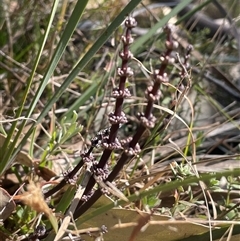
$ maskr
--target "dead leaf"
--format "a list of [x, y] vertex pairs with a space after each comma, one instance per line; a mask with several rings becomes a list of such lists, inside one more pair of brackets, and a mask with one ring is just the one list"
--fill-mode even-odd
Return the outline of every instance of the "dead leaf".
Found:
[[15, 202], [11, 199], [11, 197], [7, 191], [5, 189], [1, 188], [0, 189], [0, 220], [4, 220], [3, 221], [9, 217], [14, 210], [15, 210], [16, 206]]
[[27, 187], [27, 191], [22, 193], [23, 194], [14, 196], [15, 201], [16, 200], [20, 200], [31, 208], [39, 213], [43, 213], [47, 216], [53, 227], [55, 232], [57, 233], [58, 226], [56, 217], [55, 216], [52, 211], [48, 206], [44, 199], [40, 186], [38, 183], [36, 184], [32, 181], [30, 181]]
[[[151, 241], [162, 240], [166, 241], [181, 240], [189, 237], [191, 240], [191, 236], [198, 235], [209, 232], [209, 228], [208, 225], [198, 224], [196, 219], [192, 222], [184, 220], [175, 220], [167, 216], [153, 214], [150, 221], [148, 226], [143, 230], [137, 235], [134, 241]], [[103, 235], [104, 241], [116, 241], [129, 240], [131, 234], [135, 228], [138, 224], [138, 219], [141, 219], [142, 214], [140, 215], [137, 211], [117, 208], [116, 208], [97, 216], [86, 222], [82, 223], [79, 229], [85, 228], [96, 227], [100, 227], [104, 224], [107, 228], [108, 232]], [[90, 241], [92, 240], [90, 236], [84, 236], [85, 241]], [[215, 229], [212, 228], [214, 233]], [[89, 210], [90, 213], [93, 210]]]

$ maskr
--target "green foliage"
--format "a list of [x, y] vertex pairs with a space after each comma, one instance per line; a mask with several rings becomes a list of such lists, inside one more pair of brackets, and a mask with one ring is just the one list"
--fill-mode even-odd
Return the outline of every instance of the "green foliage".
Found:
[[58, 147], [61, 147], [61, 145], [68, 142], [74, 136], [82, 131], [83, 127], [82, 125], [79, 125], [77, 121], [78, 117], [77, 113], [74, 111], [72, 118], [73, 119], [67, 120], [66, 117], [61, 120], [60, 123], [59, 127], [56, 128], [56, 130], [54, 130], [46, 148], [43, 153], [41, 159], [44, 160], [49, 155], [57, 155], [55, 154], [61, 150], [58, 150], [57, 152]]
[[145, 196], [142, 200], [143, 205], [148, 207], [149, 208], [153, 208], [157, 206], [159, 206], [160, 202], [161, 202], [158, 197], [154, 194], [154, 195]]

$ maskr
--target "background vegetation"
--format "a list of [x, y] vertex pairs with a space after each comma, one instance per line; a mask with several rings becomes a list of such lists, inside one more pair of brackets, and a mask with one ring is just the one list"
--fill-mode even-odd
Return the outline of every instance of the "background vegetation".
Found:
[[[240, 91], [240, 70], [239, 1], [197, 1], [185, 0], [166, 4], [161, 1], [153, 2], [137, 0], [127, 1], [56, 0], [52, 1], [1, 0], [0, 5], [0, 183], [0, 240], [182, 240], [238, 240], [240, 231], [239, 197], [240, 125], [239, 113]], [[120, 83], [130, 91], [132, 97], [114, 98], [113, 93]], [[152, 89], [145, 92], [149, 86], [157, 86], [161, 93], [160, 99], [150, 102], [150, 92], [154, 96]], [[119, 117], [124, 113], [127, 121], [112, 123], [108, 116], [112, 111]], [[137, 26], [125, 26], [124, 21], [129, 14], [137, 20]], [[133, 76], [127, 78], [117, 70], [125, 71], [126, 66], [132, 68]], [[122, 35], [134, 38], [132, 43], [122, 42]], [[126, 140], [112, 150], [109, 145], [116, 142]], [[169, 29], [164, 28], [167, 23], [174, 25]], [[167, 82], [164, 72], [168, 74]], [[144, 126], [142, 117], [146, 118]]]

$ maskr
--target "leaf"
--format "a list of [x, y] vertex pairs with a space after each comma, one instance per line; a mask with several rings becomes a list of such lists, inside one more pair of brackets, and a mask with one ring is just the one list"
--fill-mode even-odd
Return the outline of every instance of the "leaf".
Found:
[[0, 220], [4, 220], [3, 221], [9, 217], [14, 210], [15, 210], [16, 206], [15, 202], [11, 199], [11, 197], [7, 191], [5, 189], [1, 188], [0, 189]]
[[29, 183], [27, 186], [27, 190], [22, 193], [22, 194], [14, 196], [15, 201], [16, 200], [20, 200], [21, 201], [32, 209], [39, 213], [44, 213], [51, 223], [55, 232], [57, 232], [58, 228], [58, 223], [56, 218], [53, 212], [48, 206], [43, 196], [41, 188], [39, 183], [36, 183], [36, 185], [33, 181], [29, 181]]
[[[208, 231], [208, 227], [203, 227], [188, 221], [175, 221], [170, 223], [167, 216], [164, 220], [164, 216], [156, 215], [153, 216], [159, 220], [168, 221], [164, 223], [164, 227], [162, 229], [163, 223], [157, 222], [157, 229], [152, 229], [153, 224], [147, 228], [146, 233], [140, 235], [139, 241], [144, 240], [172, 240], [176, 240], [185, 238], [195, 234], [200, 234]], [[90, 209], [87, 213], [82, 216], [75, 222], [79, 229], [81, 228], [86, 228], [86, 225], [92, 226], [97, 225], [97, 227], [101, 227], [101, 225], [105, 225], [109, 228], [113, 227], [115, 219], [115, 223], [119, 221], [124, 222], [130, 222], [134, 221], [134, 216], [127, 213], [127, 215], [130, 215], [130, 218], [126, 219], [126, 214], [129, 210], [120, 209], [120, 211], [115, 211], [119, 209], [109, 210], [112, 208], [116, 207], [116, 205], [123, 205], [127, 202], [120, 200], [114, 203], [108, 204], [96, 209], [94, 208]], [[234, 170], [226, 171], [215, 173], [207, 174], [203, 174], [199, 177], [194, 176], [188, 177], [183, 180], [179, 181], [179, 180], [167, 183], [168, 184], [156, 186], [152, 189], [143, 191], [132, 195], [128, 197], [130, 202], [138, 200], [143, 197], [148, 196], [160, 191], [165, 192], [172, 190], [181, 186], [185, 186], [196, 182], [209, 180], [212, 178], [221, 178], [222, 176], [235, 175], [239, 175], [239, 169]], [[130, 234], [129, 224], [124, 231], [121, 231], [121, 239], [114, 239], [111, 235], [111, 239], [104, 239], [107, 240], [126, 240], [125, 233]], [[193, 220], [198, 223], [203, 220], [198, 219]], [[165, 235], [158, 237], [161, 233]], [[136, 218], [137, 216], [136, 211], [134, 214]], [[173, 227], [173, 230], [169, 230], [169, 228]], [[174, 236], [175, 238], [169, 239]], [[100, 215], [100, 218], [97, 216]], [[169, 226], [166, 228], [165, 226]], [[145, 239], [141, 238], [144, 237]]]
[[[16, 163], [20, 163], [18, 164], [24, 165], [31, 168], [34, 167], [35, 170], [38, 175], [39, 176], [40, 176], [45, 180], [47, 181], [56, 176], [56, 173], [55, 173], [51, 170], [48, 168], [43, 166], [39, 166], [39, 164], [38, 162], [33, 160], [28, 154], [27, 152], [21, 151], [16, 155], [16, 157], [13, 164]], [[2, 147], [4, 142], [5, 142], [6, 138], [4, 135], [0, 134], [0, 152]]]
[[[232, 238], [228, 239], [227, 240], [228, 234], [228, 230], [231, 228], [229, 227], [223, 227], [219, 229], [213, 230], [212, 233], [213, 240], [230, 241], [239, 241], [240, 239], [240, 227], [239, 225], [235, 225], [233, 228], [232, 233], [230, 237]], [[191, 240], [198, 241], [206, 241], [210, 240], [210, 233], [208, 232], [198, 235], [195, 235], [191, 237], [185, 238], [181, 240], [177, 240], [180, 241], [193, 241]], [[223, 235], [225, 238], [222, 239]]]
[[[81, 227], [77, 227], [80, 229], [85, 228], [106, 226], [108, 230], [108, 233], [104, 234], [104, 241], [117, 240], [128, 240], [137, 224], [137, 220], [141, 218], [141, 214], [147, 214], [142, 211], [140, 215], [136, 210], [129, 210], [116, 208], [111, 210], [88, 221], [82, 224]], [[171, 221], [169, 217], [161, 215], [152, 215], [151, 220], [158, 221], [164, 221], [164, 223], [154, 224], [149, 224], [145, 229], [145, 230], [137, 235], [136, 241], [153, 241], [160, 240], [169, 241], [181, 239], [193, 235], [200, 234], [209, 230], [208, 227], [203, 226], [183, 221], [180, 223], [174, 223], [174, 220]], [[87, 237], [83, 237], [86, 241], [91, 240]]]
[[[188, 221], [184, 220], [175, 220], [170, 217], [162, 215], [153, 214], [149, 223], [140, 231], [136, 237], [135, 241], [154, 241], [158, 240], [171, 241], [192, 241], [190, 240], [199, 241], [209, 241], [209, 229], [208, 225], [205, 226], [201, 224], [198, 224], [196, 219], [192, 220], [193, 222]], [[103, 235], [104, 241], [121, 240], [129, 240], [129, 238], [134, 229], [138, 224], [138, 220], [142, 218], [142, 215], [146, 215], [148, 213], [142, 212], [140, 213], [135, 210], [130, 210], [115, 208], [84, 223], [78, 228], [80, 229], [84, 228], [84, 229], [92, 227], [100, 227], [104, 224], [107, 228], [108, 232]], [[223, 235], [226, 230], [222, 228], [216, 227], [217, 228], [212, 228], [211, 232], [213, 233], [214, 240], [219, 240]], [[232, 236], [231, 241], [237, 241], [240, 236]], [[88, 236], [84, 237], [85, 241], [89, 241], [92, 239]]]

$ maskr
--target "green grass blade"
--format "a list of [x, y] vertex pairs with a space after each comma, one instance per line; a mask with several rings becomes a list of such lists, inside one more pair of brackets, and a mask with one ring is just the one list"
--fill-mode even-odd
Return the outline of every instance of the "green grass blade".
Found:
[[[23, 99], [16, 113], [15, 119], [16, 117], [16, 119], [20, 117], [22, 113], [23, 108], [24, 108], [27, 97], [28, 94], [31, 87], [34, 76], [44, 48], [46, 42], [51, 28], [52, 24], [57, 8], [59, 0], [55, 0], [53, 4], [51, 13], [49, 19], [46, 31], [45, 32], [41, 46], [39, 50], [29, 78], [27, 82], [27, 84], [25, 92], [23, 96]], [[25, 125], [27, 120], [23, 120], [23, 122], [16, 136], [11, 144], [10, 143], [11, 140], [16, 128], [17, 122], [17, 121], [12, 124], [11, 128], [8, 133], [7, 138], [3, 145], [2, 150], [4, 150], [4, 155], [0, 163], [0, 175], [8, 168], [11, 163], [9, 159], [13, 151], [19, 137]], [[27, 118], [31, 115], [29, 115], [25, 118]]]
[[[68, 119], [69, 118], [73, 110], [78, 110], [79, 107], [84, 104], [87, 99], [89, 99], [89, 96], [92, 96], [98, 87], [99, 83], [94, 82], [89, 88], [76, 100], [72, 106], [70, 106], [68, 110], [64, 115], [65, 117], [66, 115]], [[192, 15], [211, 2], [213, 1], [211, 0], [209, 0], [201, 4], [185, 15], [178, 20], [177, 23], [178, 24], [184, 20], [186, 18]], [[164, 26], [170, 18], [172, 18], [176, 12], [178, 12], [182, 10], [182, 8], [186, 6], [186, 3], [181, 3], [176, 10], [171, 12], [170, 14], [164, 21], [161, 25]], [[147, 37], [152, 38], [152, 33], [155, 34], [155, 29], [159, 29], [159, 25], [158, 25], [150, 32], [149, 36], [144, 36], [144, 41], [145, 43], [148, 39], [149, 38]], [[138, 40], [136, 40], [132, 48], [134, 50], [138, 48]], [[136, 48], [135, 46], [136, 44]]]
[[[62, 36], [56, 49], [53, 57], [44, 76], [37, 92], [29, 109], [28, 114], [30, 116], [34, 109], [40, 97], [47, 85], [49, 80], [53, 73], [56, 68], [57, 65], [64, 52], [67, 45], [76, 27], [82, 15], [88, 1], [89, 0], [79, 0], [76, 5], [73, 11], [69, 20], [68, 24], [67, 24]], [[50, 110], [52, 106], [48, 109]]]
[[[64, 117], [65, 115], [68, 120], [71, 116], [73, 111], [77, 111], [78, 110], [80, 106], [84, 105], [85, 102], [91, 98], [91, 96], [93, 96], [97, 94], [99, 90], [105, 86], [109, 78], [113, 72], [114, 70], [114, 68], [112, 68], [109, 73], [108, 71], [103, 78], [101, 80], [93, 82], [82, 94], [68, 109], [66, 113], [64, 113]], [[79, 115], [79, 117], [81, 113], [80, 111]]]
[[179, 18], [177, 22], [175, 23], [178, 24], [182, 22], [182, 21], [192, 16], [196, 13], [198, 12], [204, 7], [210, 3], [214, 1], [212, 0], [207, 0], [207, 1], [200, 4], [183, 16]]
[[[75, 67], [66, 79], [62, 84], [60, 88], [58, 89], [54, 95], [48, 102], [44, 108], [34, 124], [31, 127], [25, 135], [21, 142], [17, 147], [14, 152], [11, 159], [12, 160], [21, 149], [26, 142], [28, 137], [29, 137], [35, 125], [41, 122], [42, 120], [47, 114], [52, 107], [53, 105], [60, 97], [77, 75], [86, 65], [96, 53], [100, 48], [109, 38], [113, 33], [119, 26], [123, 21], [128, 14], [138, 5], [141, 0], [132, 0], [120, 13], [113, 21], [91, 48], [83, 57]], [[50, 77], [50, 71], [48, 70], [47, 76]], [[54, 56], [59, 56], [60, 53], [56, 54], [56, 52]], [[64, 49], [62, 45], [58, 48]], [[52, 65], [51, 69], [53, 72], [53, 66], [55, 65]], [[77, 4], [81, 1], [83, 2], [83, 0], [79, 0]], [[66, 28], [70, 27], [68, 22], [68, 24]], [[78, 13], [81, 9], [77, 9]], [[44, 78], [43, 81], [47, 80], [48, 79]], [[77, 5], [76, 6], [74, 10], [75, 12]], [[59, 44], [63, 45], [63, 43]], [[67, 31], [69, 30], [64, 30]]]
[[90, 99], [90, 97], [95, 95], [97, 90], [99, 87], [99, 82], [95, 82], [91, 84], [89, 88], [87, 88], [79, 98], [72, 104], [64, 115], [68, 120], [72, 114], [74, 110], [78, 110], [79, 107], [83, 105], [86, 101]]
[[155, 35], [158, 30], [159, 29], [165, 26], [170, 19], [178, 14], [181, 10], [192, 2], [192, 0], [185, 0], [183, 1], [182, 1], [167, 15], [163, 18], [148, 31], [148, 33], [142, 36], [135, 41], [131, 48], [131, 51], [135, 54], [137, 54], [141, 50], [145, 43]]
[[121, 12], [114, 20], [89, 50], [83, 57], [75, 67], [66, 79], [62, 84], [60, 88], [57, 90], [55, 94], [47, 104], [45, 108], [37, 120], [39, 123], [42, 119], [47, 113], [51, 108], [53, 104], [57, 101], [66, 89], [74, 79], [77, 75], [87, 64], [92, 58], [100, 48], [110, 37], [123, 21], [124, 20], [126, 15], [130, 13], [138, 4], [142, 0], [132, 0]]
[[[188, 177], [180, 181], [180, 180], [175, 181], [167, 183], [163, 185], [159, 185], [154, 188], [150, 189], [146, 191], [140, 192], [138, 194], [134, 194], [128, 197], [129, 202], [132, 202], [151, 195], [161, 192], [167, 192], [178, 188], [181, 186], [186, 186], [191, 184], [192, 183], [197, 183], [200, 181], [208, 181], [213, 178], [218, 178], [218, 179], [224, 176], [226, 177], [229, 176], [238, 176], [240, 172], [240, 169], [235, 169], [233, 170], [229, 170], [216, 173], [203, 174], [199, 177], [194, 176]], [[76, 222], [77, 226], [80, 226], [82, 222], [83, 223], [98, 215], [99, 215], [119, 205], [120, 206], [126, 204], [126, 201], [120, 199], [117, 203], [115, 202], [112, 203], [101, 207], [97, 209], [92, 211], [92, 210], [86, 214], [80, 217]]]
[[[88, 0], [79, 0], [76, 5], [72, 13], [68, 23], [58, 45], [54, 55], [44, 76], [33, 100], [32, 101], [27, 113], [26, 118], [30, 117], [39, 99], [56, 67], [72, 35], [73, 31], [74, 31], [87, 4]], [[0, 175], [10, 166], [15, 156], [20, 149], [21, 148], [17, 148], [14, 152], [10, 160], [10, 157], [13, 151], [16, 144], [17, 140], [21, 133], [26, 123], [24, 120], [20, 127], [16, 137], [13, 142], [10, 149], [5, 153], [4, 161], [0, 163]], [[49, 31], [52, 25], [53, 18], [55, 14], [57, 5], [59, 0], [57, 0], [54, 4], [52, 11], [47, 29], [45, 34], [44, 41], [41, 47], [41, 51], [42, 50], [46, 41]], [[34, 128], [35, 124], [33, 124], [24, 139], [19, 146], [23, 146], [27, 139], [30, 135]], [[9, 142], [16, 126], [16, 122], [12, 128], [9, 137]], [[38, 54], [39, 58], [40, 58], [42, 51]], [[3, 147], [3, 150], [6, 150], [6, 147]], [[22, 105], [23, 109], [25, 101]], [[37, 67], [38, 62], [35, 63]], [[35, 73], [35, 68], [33, 74]], [[31, 83], [29, 83], [30, 88]], [[47, 113], [48, 111], [44, 112]], [[8, 165], [5, 164], [8, 163]]]

